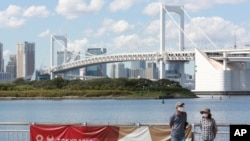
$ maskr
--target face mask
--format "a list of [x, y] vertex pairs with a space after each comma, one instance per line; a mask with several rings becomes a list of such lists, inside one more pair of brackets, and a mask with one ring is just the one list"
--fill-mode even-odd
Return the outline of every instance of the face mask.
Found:
[[204, 113], [203, 112], [202, 117], [207, 118], [208, 116], [208, 114]]
[[185, 108], [181, 107], [176, 108], [179, 110], [177, 111], [183, 112], [185, 110], [183, 109]]

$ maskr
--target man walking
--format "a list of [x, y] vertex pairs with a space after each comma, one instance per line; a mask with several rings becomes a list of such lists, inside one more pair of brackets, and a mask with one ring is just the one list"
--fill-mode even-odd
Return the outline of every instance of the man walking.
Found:
[[185, 128], [187, 121], [187, 114], [188, 113], [184, 112], [184, 103], [182, 102], [177, 102], [175, 106], [176, 108], [176, 112], [170, 117], [170, 121], [169, 123], [171, 130], [171, 141], [185, 141], [185, 130], [186, 126]]

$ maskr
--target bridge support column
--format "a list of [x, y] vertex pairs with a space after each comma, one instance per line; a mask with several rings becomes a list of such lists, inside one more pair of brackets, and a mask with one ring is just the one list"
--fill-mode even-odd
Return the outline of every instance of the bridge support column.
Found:
[[[165, 5], [161, 4], [160, 11], [160, 54], [162, 54], [163, 55], [165, 51], [165, 13], [164, 6]], [[160, 71], [159, 69], [160, 75], [160, 79], [164, 79], [165, 77], [165, 66], [164, 57], [161, 61], [160, 59]]]
[[63, 72], [63, 79], [68, 80], [69, 80], [68, 76], [66, 72]]
[[[50, 67], [51, 69], [54, 65], [54, 45], [53, 47], [54, 43], [54, 39], [52, 34], [51, 33], [50, 42]], [[52, 71], [50, 74], [50, 78], [51, 80], [54, 79], [54, 74]]]
[[180, 78], [180, 82], [179, 82], [182, 87], [183, 87], [186, 79], [185, 78], [184, 66], [185, 62], [179, 62], [178, 65], [179, 63], [179, 68]]
[[50, 74], [50, 80], [53, 80], [55, 77], [55, 75], [52, 71]]
[[226, 70], [227, 68], [227, 56], [226, 52], [223, 52], [223, 70]]

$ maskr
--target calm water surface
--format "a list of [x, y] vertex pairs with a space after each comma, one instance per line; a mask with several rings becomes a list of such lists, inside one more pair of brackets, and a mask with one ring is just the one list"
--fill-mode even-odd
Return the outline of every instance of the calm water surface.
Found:
[[197, 123], [201, 117], [199, 113], [200, 110], [206, 107], [210, 108], [214, 117], [218, 123], [241, 123], [250, 124], [250, 96], [239, 96], [223, 97], [221, 101], [219, 97], [215, 97], [211, 98], [210, 96], [206, 98], [186, 99], [172, 99], [164, 100], [165, 104], [162, 104], [162, 100], [18, 100], [0, 101], [0, 122], [76, 122], [85, 123], [83, 122], [100, 123], [168, 123], [170, 116], [175, 112], [175, 102], [180, 101], [185, 102], [185, 110], [188, 114], [188, 121], [191, 123]]

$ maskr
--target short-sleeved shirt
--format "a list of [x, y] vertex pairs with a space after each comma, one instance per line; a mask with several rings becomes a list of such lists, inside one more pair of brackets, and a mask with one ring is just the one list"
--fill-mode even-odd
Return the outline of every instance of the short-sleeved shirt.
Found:
[[210, 140], [214, 139], [214, 131], [217, 131], [217, 128], [215, 120], [212, 118], [208, 120], [207, 120], [203, 118], [202, 118], [200, 122], [201, 124], [201, 135], [204, 140]]
[[180, 115], [176, 114], [178, 113], [173, 114], [170, 118], [170, 124], [172, 125], [171, 132], [171, 136], [179, 138], [184, 137], [185, 137], [185, 125], [187, 117], [187, 116], [186, 112], [182, 112], [182, 114]]

